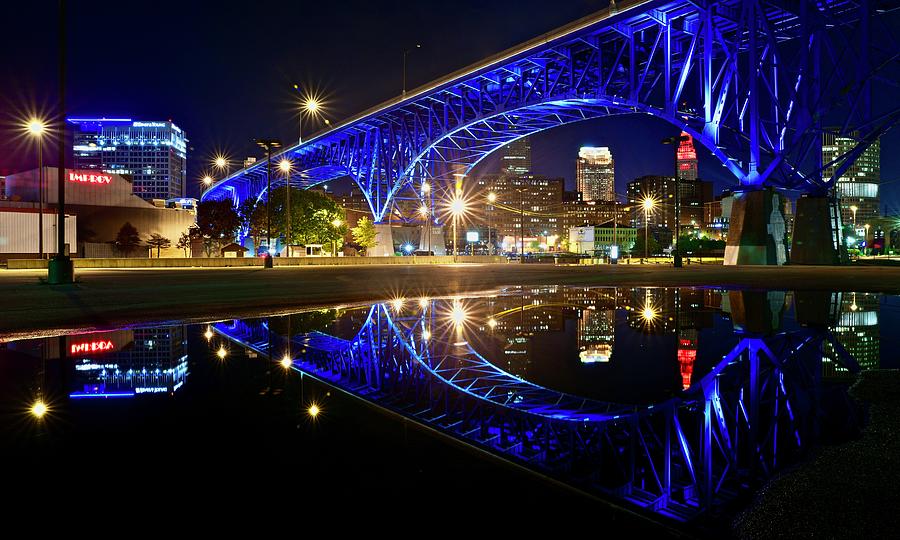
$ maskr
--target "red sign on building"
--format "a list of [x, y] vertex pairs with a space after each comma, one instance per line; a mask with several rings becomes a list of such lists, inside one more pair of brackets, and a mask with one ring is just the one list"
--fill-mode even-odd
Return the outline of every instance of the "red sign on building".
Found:
[[69, 171], [69, 181], [71, 182], [85, 184], [110, 184], [112, 179], [110, 175], [102, 174], [86, 171]]
[[71, 344], [71, 354], [94, 353], [101, 352], [105, 352], [113, 350], [115, 346], [111, 340], [96, 340], [98, 341], [93, 341]]

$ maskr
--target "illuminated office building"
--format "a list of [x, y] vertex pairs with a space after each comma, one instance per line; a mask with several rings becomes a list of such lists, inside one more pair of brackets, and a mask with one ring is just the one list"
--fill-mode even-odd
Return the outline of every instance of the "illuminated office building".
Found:
[[576, 162], [576, 188], [582, 195], [583, 201], [616, 201], [615, 186], [614, 163], [613, 157], [608, 147], [581, 147]]
[[697, 156], [692, 137], [683, 131], [681, 136], [688, 139], [680, 142], [676, 151], [676, 166], [677, 174], [680, 180], [694, 181], [698, 179], [698, 163]]
[[[835, 190], [840, 204], [842, 223], [849, 225], [854, 225], [859, 229], [872, 220], [880, 216], [880, 196], [879, 192], [880, 176], [880, 142], [876, 139], [842, 174], [836, 181]], [[823, 177], [827, 179], [833, 175], [836, 169], [843, 161], [839, 158], [849, 152], [857, 143], [856, 139], [827, 132], [823, 134], [822, 162], [825, 167]], [[856, 207], [855, 216], [851, 207]]]
[[67, 122], [73, 126], [73, 156], [75, 169], [121, 175], [131, 182], [134, 194], [146, 200], [159, 199], [166, 200], [185, 196], [187, 140], [183, 131], [171, 121], [134, 121], [130, 119], [83, 118], [70, 118]]
[[531, 157], [531, 145], [528, 137], [522, 137], [511, 142], [504, 146], [501, 158], [501, 169], [503, 174], [514, 176], [519, 176], [531, 173], [532, 164]]

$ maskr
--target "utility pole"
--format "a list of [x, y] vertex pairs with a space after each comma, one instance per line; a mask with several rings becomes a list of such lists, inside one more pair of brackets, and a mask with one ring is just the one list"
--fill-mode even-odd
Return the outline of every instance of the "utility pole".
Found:
[[282, 144], [280, 140], [276, 139], [257, 139], [255, 143], [265, 150], [267, 154], [267, 179], [266, 202], [266, 219], [267, 229], [266, 233], [267, 239], [266, 248], [266, 252], [264, 260], [264, 268], [273, 268], [272, 250], [271, 243], [271, 223], [270, 216], [271, 186], [271, 178], [272, 174], [271, 165], [272, 148], [280, 148]]
[[58, 150], [59, 154], [57, 171], [58, 189], [57, 242], [57, 255], [48, 262], [48, 284], [65, 284], [74, 282], [74, 264], [66, 252], [65, 233], [65, 172], [66, 140], [65, 136], [66, 104], [65, 100], [66, 76], [66, 0], [59, 0], [59, 105]]
[[671, 145], [675, 146], [675, 174], [674, 178], [675, 200], [675, 230], [674, 249], [673, 266], [677, 268], [682, 267], [682, 259], [679, 247], [680, 227], [680, 208], [681, 204], [680, 177], [677, 165], [677, 155], [678, 143], [690, 140], [690, 137], [686, 135], [680, 135], [663, 139], [661, 144]]

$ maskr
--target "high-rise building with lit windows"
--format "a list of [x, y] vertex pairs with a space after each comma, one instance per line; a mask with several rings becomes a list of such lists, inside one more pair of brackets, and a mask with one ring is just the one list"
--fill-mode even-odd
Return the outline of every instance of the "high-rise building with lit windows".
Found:
[[68, 122], [73, 128], [73, 148], [74, 168], [81, 170], [95, 170], [121, 175], [132, 183], [133, 193], [146, 200], [159, 199], [165, 200], [185, 196], [185, 189], [187, 140], [183, 131], [171, 121], [137, 121], [130, 119], [85, 118], [69, 118]]
[[[865, 224], [880, 216], [880, 197], [879, 193], [880, 175], [880, 142], [876, 139], [841, 175], [835, 184], [835, 190], [840, 204], [842, 223], [849, 225], [854, 225], [854, 216], [856, 226], [861, 229]], [[822, 162], [825, 167], [823, 177], [829, 179], [843, 162], [843, 157], [855, 147], [858, 141], [852, 136], [844, 136], [826, 132], [823, 135]], [[855, 208], [855, 216], [851, 207]]]
[[615, 186], [614, 163], [613, 157], [608, 147], [580, 147], [576, 166], [576, 188], [582, 195], [583, 201], [616, 201]]
[[502, 173], [507, 175], [518, 176], [531, 173], [532, 164], [531, 157], [531, 145], [528, 137], [522, 137], [511, 142], [503, 147], [503, 153], [501, 157], [501, 163]]
[[676, 153], [676, 166], [678, 178], [682, 180], [694, 181], [698, 179], [698, 163], [697, 156], [692, 137], [683, 131], [680, 135], [688, 139], [680, 141]]

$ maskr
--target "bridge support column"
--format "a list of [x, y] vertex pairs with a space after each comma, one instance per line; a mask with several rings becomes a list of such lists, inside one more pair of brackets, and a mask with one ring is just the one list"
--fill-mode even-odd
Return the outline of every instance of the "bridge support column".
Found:
[[784, 213], [785, 197], [771, 188], [750, 191], [735, 192], [724, 261], [724, 265], [783, 265], [787, 263], [786, 228]]
[[437, 256], [441, 256], [446, 255], [446, 251], [443, 227], [441, 226], [432, 226], [431, 228], [430, 235], [427, 227], [421, 228], [419, 246], [418, 250], [428, 251], [430, 243], [430, 250]]
[[376, 223], [374, 226], [376, 230], [376, 246], [366, 251], [368, 256], [391, 256], [395, 255], [392, 229], [391, 225], [387, 223]]
[[797, 208], [792, 238], [791, 262], [795, 264], [822, 265], [834, 265], [839, 263], [839, 254], [835, 246], [834, 239], [835, 232], [832, 227], [829, 202], [829, 197], [816, 197], [807, 196], [797, 199]]

